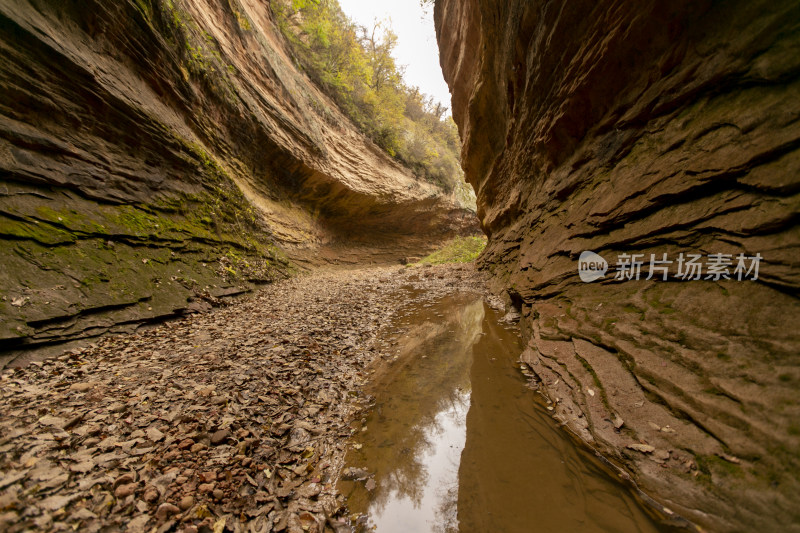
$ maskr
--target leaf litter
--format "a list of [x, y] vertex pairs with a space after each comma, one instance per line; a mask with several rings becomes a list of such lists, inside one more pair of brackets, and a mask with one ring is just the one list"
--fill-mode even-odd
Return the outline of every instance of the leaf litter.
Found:
[[[376, 268], [346, 271], [325, 271], [281, 281], [231, 305], [173, 321], [130, 335], [103, 338], [95, 345], [20, 369], [6, 369], [0, 376], [0, 527], [5, 531], [109, 530], [198, 532], [349, 531], [342, 497], [336, 491], [353, 419], [367, 406], [359, 391], [369, 378], [371, 363], [388, 358], [376, 340], [380, 330], [402, 306], [414, 301], [430, 301], [456, 291], [484, 292], [483, 278], [469, 265], [442, 265], [423, 268]], [[347, 471], [344, 475], [365, 480], [370, 490], [376, 487], [368, 472]]]

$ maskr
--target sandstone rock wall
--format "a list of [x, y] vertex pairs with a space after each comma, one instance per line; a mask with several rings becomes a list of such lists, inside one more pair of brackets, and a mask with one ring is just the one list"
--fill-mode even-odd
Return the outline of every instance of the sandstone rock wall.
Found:
[[0, 217], [0, 352], [88, 336], [203, 304], [187, 299], [214, 299], [287, 273], [286, 253], [297, 261], [366, 253], [376, 260], [392, 260], [474, 225], [465, 206], [428, 183], [421, 182], [364, 138], [295, 65], [273, 23], [268, 2], [257, 0], [162, 0], [84, 1], [10, 0], [0, 3]]
[[[462, 158], [468, 180], [476, 188], [480, 221], [490, 240], [482, 261], [521, 310], [530, 339], [523, 357], [554, 407], [555, 416], [586, 441], [626, 469], [643, 490], [676, 515], [712, 530], [800, 530], [800, 397], [800, 339], [795, 322], [800, 314], [800, 218], [800, 5], [790, 1], [673, 2], [437, 0], [435, 14], [443, 70], [453, 95], [453, 112], [463, 140]], [[715, 280], [679, 281], [674, 262], [669, 280], [646, 279], [648, 263], [640, 280], [615, 280], [614, 263], [624, 253], [677, 260], [680, 254], [729, 254], [740, 255], [763, 257], [757, 281]], [[612, 269], [602, 280], [585, 284], [578, 278], [578, 256], [589, 249], [609, 260]]]

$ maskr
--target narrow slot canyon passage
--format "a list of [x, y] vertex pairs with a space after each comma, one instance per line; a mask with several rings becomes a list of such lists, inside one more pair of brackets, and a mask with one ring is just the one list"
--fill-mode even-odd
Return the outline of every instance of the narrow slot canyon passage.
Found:
[[800, 532], [800, 340], [793, 322], [800, 312], [800, 3], [793, 0], [660, 1], [606, 0], [386, 0], [0, 0], [0, 482], [0, 532], [288, 533]]

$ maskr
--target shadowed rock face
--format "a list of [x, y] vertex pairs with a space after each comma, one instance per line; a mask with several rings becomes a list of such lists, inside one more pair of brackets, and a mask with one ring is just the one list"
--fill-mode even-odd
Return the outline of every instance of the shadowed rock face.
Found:
[[[800, 232], [798, 228], [800, 169], [800, 5], [795, 2], [682, 2], [437, 0], [435, 14], [443, 70], [452, 92], [453, 113], [463, 140], [462, 158], [468, 180], [476, 188], [481, 225], [491, 239], [481, 262], [508, 291], [510, 301], [521, 309], [530, 338], [524, 357], [555, 404], [555, 415], [584, 439], [627, 468], [642, 488], [673, 512], [712, 530], [794, 530], [800, 527], [800, 399], [800, 339], [795, 322], [800, 314]], [[731, 279], [675, 280], [680, 252], [702, 254], [732, 254]], [[585, 250], [594, 250], [611, 263], [609, 273], [600, 281], [584, 284], [578, 276], [578, 257]], [[615, 262], [620, 254], [645, 254], [641, 280], [616, 280]], [[751, 256], [762, 255], [758, 280], [738, 281], [732, 276], [738, 254]], [[670, 281], [646, 280], [651, 254], [666, 255], [672, 260]]]
[[220, 296], [284, 274], [288, 265], [278, 247], [295, 260], [341, 256], [345, 261], [361, 253], [377, 261], [394, 260], [475, 226], [474, 217], [457, 199], [416, 178], [361, 135], [327, 98], [296, 69], [271, 19], [268, 2], [257, 0], [164, 0], [82, 1], [8, 0], [0, 5], [0, 239], [3, 252], [0, 262], [0, 350], [97, 334], [122, 324], [168, 315], [187, 307], [187, 298]]

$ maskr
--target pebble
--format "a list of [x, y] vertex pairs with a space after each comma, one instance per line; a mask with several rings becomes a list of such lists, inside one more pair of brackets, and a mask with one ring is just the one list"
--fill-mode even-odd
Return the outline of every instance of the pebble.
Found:
[[194, 504], [194, 498], [191, 496], [187, 495], [182, 498], [178, 505], [179, 506], [180, 510], [185, 511], [191, 508]]
[[143, 497], [144, 501], [145, 501], [151, 504], [156, 502], [159, 498], [159, 494], [158, 490], [154, 487], [148, 486], [145, 490]]
[[136, 483], [128, 483], [130, 484], [120, 485], [115, 489], [114, 494], [117, 499], [122, 499], [134, 493], [136, 488]]
[[230, 432], [227, 428], [223, 430], [220, 430], [215, 432], [211, 437], [211, 444], [216, 446], [221, 444], [227, 440], [230, 436]]
[[178, 444], [178, 449], [182, 449], [180, 450], [186, 449], [192, 447], [195, 443], [194, 439], [189, 438], [187, 438], [183, 440]]
[[164, 454], [163, 459], [166, 461], [170, 461], [177, 458], [179, 455], [180, 457], [180, 452], [176, 450], [172, 450]]
[[125, 485], [130, 484], [135, 482], [135, 475], [132, 473], [127, 473], [120, 476], [114, 481], [113, 487], [115, 488], [121, 485]]
[[176, 506], [172, 504], [168, 503], [162, 503], [158, 508], [156, 512], [156, 518], [163, 521], [175, 514], [179, 513], [180, 509]]
[[654, 457], [658, 460], [661, 461], [666, 461], [671, 458], [670, 457], [670, 452], [666, 450], [659, 450], [654, 453]]

